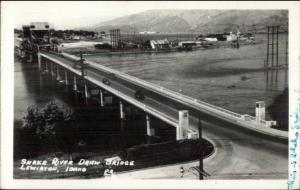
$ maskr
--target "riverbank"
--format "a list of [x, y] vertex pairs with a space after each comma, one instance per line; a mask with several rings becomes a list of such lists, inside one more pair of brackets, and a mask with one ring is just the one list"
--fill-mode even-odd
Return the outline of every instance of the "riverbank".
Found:
[[242, 46], [253, 45], [262, 43], [262, 40], [256, 40], [258, 41], [250, 42], [244, 41], [240, 41], [238, 46], [233, 42], [227, 41], [205, 42], [207, 41], [201, 42], [201, 45], [193, 46], [184, 48], [182, 47], [172, 47], [165, 49], [160, 49], [138, 48], [128, 48], [106, 49], [99, 49], [94, 46], [98, 44], [103, 44], [103, 42], [99, 41], [86, 41], [68, 42], [60, 44], [60, 50], [65, 52], [68, 53], [75, 54], [79, 54], [80, 52], [86, 55], [99, 55], [103, 54], [112, 55], [131, 54], [156, 53], [181, 52], [210, 49], [219, 48], [238, 48]]

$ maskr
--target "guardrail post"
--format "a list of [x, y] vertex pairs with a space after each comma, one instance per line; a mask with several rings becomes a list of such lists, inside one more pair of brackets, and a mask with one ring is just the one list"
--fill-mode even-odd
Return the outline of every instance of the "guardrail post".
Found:
[[77, 79], [75, 74], [74, 73], [73, 82], [73, 90], [76, 91], [77, 91]]
[[56, 79], [59, 80], [61, 79], [60, 75], [59, 66], [57, 63], [57, 74]]
[[179, 111], [179, 122], [176, 129], [176, 140], [187, 139], [188, 137], [189, 120], [189, 117], [188, 110], [183, 110]]
[[65, 69], [65, 84], [68, 85], [68, 76], [67, 69]]
[[100, 100], [100, 106], [103, 107], [104, 105], [103, 95], [103, 91], [100, 89], [99, 88], [99, 92], [100, 98], [99, 96]]
[[148, 136], [154, 136], [155, 134], [155, 129], [151, 126], [149, 114], [146, 113], [146, 119], [147, 133]]
[[123, 108], [123, 104], [121, 100], [119, 101], [120, 107], [120, 119], [125, 119], [125, 116]]

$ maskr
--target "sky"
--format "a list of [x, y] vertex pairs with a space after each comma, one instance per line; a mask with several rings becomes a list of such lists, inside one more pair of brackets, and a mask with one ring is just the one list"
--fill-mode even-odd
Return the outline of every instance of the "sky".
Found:
[[15, 28], [21, 29], [22, 25], [27, 25], [31, 22], [48, 22], [56, 29], [72, 29], [81, 27], [92, 26], [98, 23], [112, 19], [153, 9], [255, 9], [259, 8], [266, 9], [282, 8], [285, 2], [280, 2], [272, 3], [272, 6], [266, 6], [264, 2], [230, 2], [205, 1], [207, 2], [199, 1], [11, 1], [1, 1], [1, 20], [6, 19], [10, 21]]
[[70, 29], [78, 27], [92, 26], [92, 25], [115, 18], [148, 10], [155, 9], [194, 9], [195, 2], [186, 3], [188, 2], [150, 2], [152, 1], [144, 2], [113, 1], [101, 2], [91, 1], [87, 2], [79, 1], [65, 1], [61, 2], [57, 1], [52, 2], [48, 1], [44, 2], [33, 1], [25, 2], [20, 1], [18, 2], [3, 2], [5, 11], [6, 9], [13, 17], [14, 25], [16, 28], [20, 28], [24, 25], [31, 23], [29, 22], [47, 21], [56, 29]]

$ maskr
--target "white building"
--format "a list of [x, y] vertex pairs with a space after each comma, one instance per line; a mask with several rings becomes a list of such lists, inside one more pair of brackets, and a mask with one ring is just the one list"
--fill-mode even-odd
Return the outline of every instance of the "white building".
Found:
[[50, 26], [48, 22], [31, 22], [30, 25], [30, 30], [49, 30], [50, 28]]
[[170, 44], [168, 40], [166, 39], [164, 40], [152, 40], [150, 41], [150, 45], [152, 49], [168, 49], [170, 48]]
[[139, 32], [139, 34], [157, 34], [159, 32], [151, 31], [141, 31], [143, 32]]

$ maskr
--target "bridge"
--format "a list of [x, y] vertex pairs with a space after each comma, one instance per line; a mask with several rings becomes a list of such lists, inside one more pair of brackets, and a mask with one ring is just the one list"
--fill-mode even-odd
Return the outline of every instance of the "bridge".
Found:
[[[126, 117], [124, 113], [123, 104], [123, 100], [132, 105], [145, 111], [147, 121], [150, 115], [162, 120], [172, 126], [176, 127], [177, 140], [186, 138], [190, 138], [196, 134], [197, 128], [194, 121], [196, 118], [189, 114], [189, 111], [198, 112], [233, 124], [238, 127], [242, 127], [251, 130], [285, 139], [288, 137], [287, 132], [280, 131], [270, 127], [277, 124], [275, 121], [269, 121], [248, 115], [242, 115], [225, 109], [190, 97], [157, 85], [104, 66], [66, 53], [59, 53], [42, 51], [38, 53], [39, 69], [46, 70], [50, 69], [50, 73], [55, 74], [59, 80], [64, 80], [66, 84], [70, 84], [70, 78], [73, 78], [73, 82], [74, 90], [78, 90], [77, 85], [77, 80], [83, 78], [84, 94], [85, 98], [89, 98], [92, 90], [98, 87], [100, 105], [104, 105], [103, 91], [106, 91], [120, 98], [120, 118]], [[142, 88], [146, 98], [142, 101], [135, 98], [134, 93]], [[84, 64], [84, 76], [82, 76], [82, 71], [75, 66], [79, 63]], [[148, 135], [154, 135], [149, 131], [153, 131], [149, 122], [147, 122]], [[111, 84], [109, 85], [102, 83], [103, 79], [107, 79]], [[166, 104], [164, 99], [171, 99], [166, 102], [172, 102], [175, 104]], [[54, 73], [54, 63], [56, 71]]]
[[[84, 86], [82, 91], [86, 99], [90, 98], [91, 94], [97, 92], [100, 106], [105, 104], [104, 92], [108, 92], [112, 96], [118, 97], [120, 106], [120, 118], [123, 119], [127, 116], [124, 107], [124, 101], [146, 112], [147, 135], [152, 136], [155, 132], [150, 123], [150, 116], [155, 117], [163, 121], [176, 128], [176, 139], [197, 138], [197, 120], [200, 115], [214, 118], [218, 120], [232, 124], [238, 128], [242, 128], [278, 138], [284, 139], [288, 138], [288, 132], [278, 130], [270, 127], [276, 125], [276, 121], [268, 121], [264, 119], [265, 110], [263, 102], [257, 102], [256, 111], [256, 117], [244, 114], [239, 114], [188, 96], [138, 78], [116, 70], [109, 68], [97, 63], [63, 52], [58, 52], [58, 48], [54, 45], [35, 45], [25, 49], [36, 53], [40, 72], [45, 71], [56, 76], [57, 80], [64, 81], [66, 85], [73, 85], [74, 91], [80, 91], [78, 85]], [[138, 99], [134, 96], [137, 90], [142, 91], [146, 99]], [[105, 84], [102, 80], [108, 80], [109, 85]], [[32, 56], [28, 59], [32, 60]], [[260, 108], [261, 104], [264, 107]]]
[[[235, 178], [241, 175], [240, 171], [244, 172], [243, 177], [251, 177], [264, 176], [268, 175], [269, 178], [285, 178], [287, 174], [287, 168], [284, 167], [286, 163], [288, 150], [285, 143], [281, 142], [287, 142], [287, 132], [272, 129], [271, 125], [277, 124], [273, 121], [267, 121], [263, 119], [236, 113], [230, 111], [187, 96], [179, 93], [112, 69], [82, 58], [62, 52], [58, 52], [56, 47], [52, 45], [47, 45], [43, 46], [33, 46], [24, 56], [31, 60], [36, 56], [40, 71], [50, 74], [65, 85], [72, 85], [75, 92], [81, 92], [86, 99], [98, 97], [99, 106], [104, 106], [113, 97], [117, 97], [119, 105], [120, 118], [125, 120], [128, 110], [125, 106], [129, 104], [146, 112], [145, 117], [147, 131], [147, 135], [151, 136], [155, 135], [155, 131], [151, 123], [151, 117], [155, 117], [163, 121], [176, 128], [176, 139], [197, 138], [198, 132], [198, 119], [201, 117], [203, 125], [203, 137], [212, 142], [215, 148], [215, 152], [209, 158], [205, 159], [205, 170], [214, 178], [218, 179], [231, 178]], [[165, 173], [159, 173], [162, 169], [149, 169], [146, 173], [134, 172], [129, 175], [136, 179], [141, 178], [174, 177]], [[134, 93], [138, 90], [143, 90], [146, 99], [137, 99]], [[103, 78], [108, 79], [110, 84], [103, 82]], [[124, 175], [128, 178], [128, 174], [121, 174], [120, 177]], [[234, 168], [241, 167], [238, 171]], [[169, 167], [164, 170], [167, 171]]]

